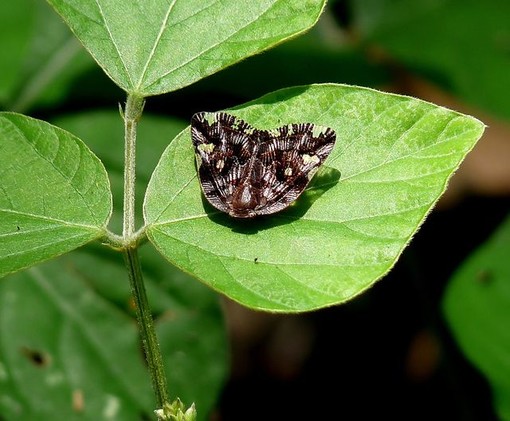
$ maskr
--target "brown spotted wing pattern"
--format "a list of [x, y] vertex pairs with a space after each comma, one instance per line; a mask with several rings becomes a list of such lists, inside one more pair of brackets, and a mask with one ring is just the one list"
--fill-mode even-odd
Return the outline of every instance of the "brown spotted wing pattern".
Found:
[[216, 208], [236, 218], [247, 218], [275, 213], [284, 209], [297, 199], [304, 190], [317, 170], [327, 157], [333, 148], [336, 138], [335, 132], [331, 128], [315, 126], [311, 123], [290, 124], [271, 130], [261, 130], [254, 128], [242, 120], [224, 112], [213, 113], [201, 112], [193, 115], [191, 122], [191, 135], [197, 158], [198, 173], [203, 192], [208, 201]]

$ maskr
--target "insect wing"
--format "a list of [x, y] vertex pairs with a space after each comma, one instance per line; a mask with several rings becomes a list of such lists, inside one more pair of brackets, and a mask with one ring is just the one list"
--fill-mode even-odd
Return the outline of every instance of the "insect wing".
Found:
[[251, 136], [253, 128], [244, 122], [227, 113], [208, 113], [202, 112], [194, 115], [191, 121], [191, 135], [197, 158], [197, 164], [201, 186], [205, 196], [212, 205], [223, 212], [231, 213], [231, 198], [233, 193], [246, 173], [250, 158], [253, 154], [254, 142]]
[[258, 152], [258, 158], [263, 168], [263, 182], [264, 186], [262, 192], [266, 201], [266, 206], [257, 210], [258, 214], [271, 214], [286, 208], [300, 196], [307, 186], [317, 170], [324, 162], [333, 148], [336, 138], [335, 132], [329, 128], [316, 126], [310, 123], [283, 126], [278, 129], [265, 132], [261, 131], [261, 142]]

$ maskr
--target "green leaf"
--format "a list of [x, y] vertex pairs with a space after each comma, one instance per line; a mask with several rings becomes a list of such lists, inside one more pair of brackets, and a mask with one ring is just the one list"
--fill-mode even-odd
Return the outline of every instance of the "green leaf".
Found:
[[475, 104], [506, 118], [510, 118], [510, 108], [508, 100], [510, 93], [510, 84], [506, 83], [510, 66], [508, 17], [510, 13], [510, 3], [505, 0], [490, 0], [482, 2], [470, 0], [461, 3], [448, 0], [417, 0], [412, 2], [389, 0], [364, 0], [353, 2], [355, 19], [361, 34], [365, 40], [378, 45], [395, 59], [414, 70], [421, 69], [423, 74], [433, 78], [468, 102]]
[[495, 407], [502, 420], [510, 420], [510, 367], [509, 363], [510, 349], [510, 335], [508, 327], [510, 323], [510, 263], [507, 252], [510, 248], [510, 218], [507, 219], [492, 237], [469, 257], [451, 278], [443, 300], [443, 310], [451, 330], [457, 341], [470, 361], [486, 376], [492, 387]]
[[368, 89], [331, 84], [306, 86], [282, 90], [263, 97], [232, 112], [256, 127], [269, 129], [293, 122], [309, 122], [333, 128], [337, 134], [337, 143], [329, 158], [304, 195], [288, 210], [268, 218], [237, 221], [204, 205], [195, 167], [189, 129], [182, 132], [167, 148], [153, 175], [146, 194], [144, 212], [149, 238], [168, 260], [233, 299], [250, 307], [274, 311], [303, 311], [340, 303], [362, 292], [389, 271], [436, 201], [446, 188], [447, 181], [483, 132], [484, 125], [473, 118], [412, 98], [382, 93]]
[[[0, 46], [2, 53], [0, 56], [0, 67], [2, 70], [0, 73], [0, 103], [6, 103], [11, 96], [19, 75], [19, 70], [24, 57], [25, 50], [29, 42], [31, 21], [28, 17], [30, 12], [29, 2], [19, 1], [17, 2], [4, 2], [0, 3]], [[25, 25], [18, 24], [25, 19]]]
[[147, 415], [155, 405], [151, 398], [149, 377], [142, 363], [137, 336], [136, 325], [130, 318], [100, 298], [86, 283], [87, 276], [102, 276], [101, 265], [95, 262], [88, 274], [78, 270], [67, 255], [65, 258], [15, 275], [0, 281], [0, 358], [2, 369], [0, 412], [9, 420], [20, 419], [74, 419], [81, 413], [84, 419], [137, 419], [134, 415], [144, 411]]
[[75, 136], [45, 122], [14, 113], [0, 113], [0, 238], [0, 276], [72, 250], [102, 235], [111, 212], [112, 205], [108, 179], [105, 169], [95, 155]]
[[[126, 420], [153, 419], [155, 404], [151, 385], [141, 351], [135, 320], [119, 308], [128, 309], [130, 304], [129, 284], [121, 256], [117, 253], [95, 255], [84, 250], [64, 256], [59, 259], [6, 278], [0, 282], [0, 397], [0, 412], [4, 420], [101, 420], [105, 419]], [[175, 283], [167, 264], [149, 247], [142, 249], [142, 259], [151, 269], [145, 280], [149, 287], [149, 299], [156, 297], [166, 306], [156, 321], [159, 337], [168, 374], [171, 394], [179, 396], [187, 403], [196, 402], [201, 420], [205, 420], [220, 390], [226, 371], [226, 343], [223, 323], [217, 295], [207, 288], [192, 282], [180, 283], [181, 296], [172, 294]], [[116, 306], [106, 301], [94, 288], [99, 284], [112, 286], [112, 282], [123, 286], [124, 300]], [[192, 302], [200, 302], [200, 307], [192, 306]]]
[[306, 30], [315, 24], [324, 6], [324, 0], [267, 0], [248, 2], [233, 0], [214, 2], [208, 0], [196, 1], [156, 0], [142, 5], [136, 2], [114, 1], [48, 0], [103, 69], [117, 85], [129, 93], [141, 96], [155, 95], [179, 89], [252, 55], [264, 50]]
[[2, 52], [0, 59], [0, 101], [5, 104], [5, 108], [19, 112], [25, 111], [36, 103], [52, 104], [66, 94], [72, 81], [87, 68], [91, 67], [93, 62], [69, 30], [48, 5], [44, 2], [30, 0], [21, 0], [14, 2], [0, 2], [0, 48]]

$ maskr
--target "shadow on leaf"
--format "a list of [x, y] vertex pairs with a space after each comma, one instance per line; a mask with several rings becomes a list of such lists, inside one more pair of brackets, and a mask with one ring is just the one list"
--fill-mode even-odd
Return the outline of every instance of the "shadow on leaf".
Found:
[[209, 204], [202, 194], [202, 200], [206, 211], [210, 220], [216, 223], [224, 226], [230, 228], [233, 232], [247, 234], [255, 234], [260, 231], [291, 223], [303, 217], [316, 200], [320, 198], [324, 193], [338, 183], [340, 179], [340, 172], [334, 168], [326, 167], [321, 167], [310, 183], [306, 190], [301, 194], [299, 198], [286, 209], [278, 213], [270, 215], [264, 215], [252, 218], [237, 219], [217, 210]]

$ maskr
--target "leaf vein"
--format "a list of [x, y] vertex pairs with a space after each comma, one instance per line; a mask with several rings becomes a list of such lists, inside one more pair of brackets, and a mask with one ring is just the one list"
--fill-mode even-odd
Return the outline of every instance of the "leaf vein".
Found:
[[160, 42], [164, 32], [167, 26], [169, 17], [172, 11], [177, 0], [173, 0], [165, 14], [164, 18], [157, 36], [154, 42], [154, 44], [150, 52], [140, 76], [138, 84], [138, 89], [142, 85], [142, 81], [144, 80], [146, 73], [150, 63], [156, 52], [157, 47]]
[[166, 77], [170, 74], [186, 66], [193, 61], [198, 59], [221, 44], [226, 42], [246, 28], [250, 26], [262, 16], [266, 14], [274, 5], [273, 3], [271, 6], [264, 10], [257, 16], [253, 17], [247, 24], [239, 28], [235, 31], [219, 41], [213, 44], [191, 57], [187, 60], [175, 67], [162, 74], [158, 79], [148, 84], [146, 88], [149, 88], [160, 80]]
[[125, 71], [126, 75], [129, 79], [130, 85], [133, 86], [133, 82], [131, 78], [131, 75], [121, 53], [120, 49], [115, 40], [108, 24], [104, 13], [99, 0], [94, 0], [97, 6], [100, 13], [101, 18], [105, 28], [116, 51], [119, 59]]
[[98, 226], [79, 223], [64, 220], [57, 218], [51, 217], [44, 215], [40, 215], [27, 212], [18, 211], [13, 209], [0, 209], [0, 212], [15, 214], [23, 216], [32, 217], [32, 218], [47, 221], [56, 222], [67, 226], [84, 228], [88, 229], [92, 228], [96, 230], [99, 228]]

